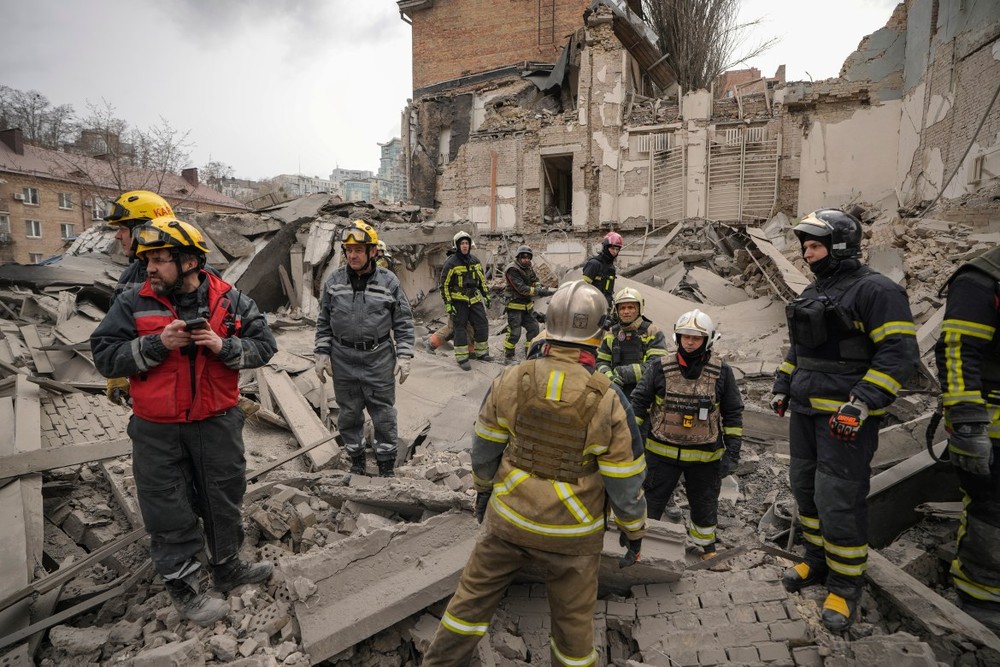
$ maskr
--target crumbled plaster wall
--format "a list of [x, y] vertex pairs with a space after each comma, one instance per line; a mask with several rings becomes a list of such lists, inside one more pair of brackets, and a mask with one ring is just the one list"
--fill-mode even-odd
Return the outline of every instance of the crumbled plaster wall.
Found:
[[409, 167], [409, 187], [412, 201], [419, 206], [436, 207], [435, 192], [437, 186], [442, 130], [448, 131], [448, 155], [444, 161], [449, 162], [455, 159], [461, 146], [468, 141], [472, 116], [473, 97], [471, 93], [426, 97], [411, 104], [415, 111], [416, 128], [414, 145], [410, 146]]

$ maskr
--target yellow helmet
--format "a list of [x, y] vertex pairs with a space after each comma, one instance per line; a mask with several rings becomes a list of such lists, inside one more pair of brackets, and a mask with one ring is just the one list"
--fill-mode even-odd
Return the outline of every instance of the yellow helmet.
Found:
[[600, 344], [607, 318], [607, 302], [603, 294], [596, 287], [581, 280], [564, 283], [560, 286], [550, 300], [546, 315], [547, 339], [554, 341], [560, 341], [596, 347]]
[[351, 226], [344, 229], [341, 235], [341, 243], [344, 245], [371, 245], [376, 246], [379, 242], [378, 235], [374, 227], [363, 220], [354, 220]]
[[163, 248], [206, 255], [210, 252], [202, 234], [193, 225], [179, 220], [171, 214], [153, 219], [135, 230], [134, 237], [138, 245], [135, 254], [140, 255], [146, 251]]
[[130, 227], [138, 225], [154, 219], [166, 216], [173, 216], [174, 212], [168, 202], [154, 192], [142, 190], [134, 190], [122, 194], [113, 202], [111, 212], [103, 218], [109, 225], [116, 226], [123, 224]]

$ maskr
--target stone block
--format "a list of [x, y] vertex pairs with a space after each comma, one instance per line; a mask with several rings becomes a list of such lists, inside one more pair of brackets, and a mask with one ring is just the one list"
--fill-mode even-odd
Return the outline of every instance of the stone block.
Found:
[[687, 611], [682, 611], [671, 615], [670, 620], [673, 625], [679, 630], [683, 631], [690, 630], [700, 627], [698, 617], [695, 613]]
[[637, 617], [654, 616], [660, 613], [658, 601], [651, 598], [646, 598], [637, 600]]
[[777, 641], [786, 641], [796, 645], [801, 645], [810, 642], [810, 635], [807, 623], [803, 620], [785, 620], [769, 624], [768, 629], [772, 640]]
[[431, 642], [439, 626], [440, 622], [438, 618], [430, 614], [425, 613], [418, 619], [416, 624], [409, 629], [409, 636], [417, 649], [421, 654], [425, 653]]
[[727, 654], [731, 662], [742, 664], [758, 662], [759, 656], [756, 648], [752, 646], [742, 646], [727, 649]]
[[717, 607], [715, 608], [701, 609], [695, 613], [699, 620], [701, 626], [712, 629], [716, 629], [726, 627], [729, 623], [725, 608]]
[[786, 619], [787, 615], [783, 604], [774, 602], [770, 602], [753, 605], [758, 620], [763, 623], [769, 623]]
[[237, 653], [239, 646], [238, 641], [232, 636], [223, 634], [210, 637], [206, 643], [207, 648], [212, 652], [216, 659], [222, 662], [230, 662], [236, 659]]
[[621, 619], [630, 622], [635, 620], [637, 612], [636, 604], [634, 600], [629, 600], [624, 602], [608, 601], [606, 613], [608, 617]]
[[744, 605], [740, 605], [726, 609], [727, 615], [731, 623], [755, 623], [757, 620], [756, 614], [754, 610], [751, 606]]
[[815, 646], [806, 646], [792, 649], [792, 657], [796, 667], [823, 667], [824, 663], [824, 658], [820, 655], [819, 647]]
[[101, 650], [104, 645], [109, 640], [110, 630], [106, 628], [96, 627], [78, 628], [66, 625], [58, 625], [51, 628], [49, 632], [49, 639], [55, 649], [70, 655], [87, 655]]
[[699, 594], [700, 605], [703, 608], [724, 607], [729, 605], [731, 601], [728, 593], [720, 590], [714, 591], [707, 591]]
[[727, 655], [725, 649], [718, 647], [715, 647], [697, 651], [698, 664], [705, 667], [709, 667], [715, 665], [721, 665], [727, 663]]
[[511, 660], [526, 661], [528, 654], [528, 650], [525, 641], [521, 638], [506, 632], [499, 632], [493, 638], [493, 648], [497, 653], [506, 658]]
[[162, 646], [144, 651], [134, 657], [131, 664], [135, 667], [205, 667], [205, 658], [202, 650], [201, 643], [197, 638], [181, 642], [175, 641]]
[[[763, 642], [755, 645], [760, 659], [765, 662], [770, 662], [787, 661], [792, 659], [787, 645], [779, 642]], [[858, 664], [885, 664], [862, 661]]]

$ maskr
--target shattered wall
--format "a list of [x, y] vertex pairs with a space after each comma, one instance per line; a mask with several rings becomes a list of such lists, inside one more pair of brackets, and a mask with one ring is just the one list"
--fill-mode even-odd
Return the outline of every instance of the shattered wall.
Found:
[[565, 36], [576, 31], [589, 0], [437, 0], [415, 9], [401, 8], [412, 20], [413, 66], [413, 87], [416, 97], [429, 86], [466, 76], [514, 66], [519, 67], [526, 61], [555, 62], [565, 44]]

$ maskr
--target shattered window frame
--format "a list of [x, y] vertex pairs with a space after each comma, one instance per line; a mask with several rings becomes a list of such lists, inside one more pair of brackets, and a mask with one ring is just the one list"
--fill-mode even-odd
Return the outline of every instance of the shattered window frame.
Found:
[[42, 238], [41, 227], [41, 221], [36, 219], [25, 219], [26, 238], [33, 239]]

